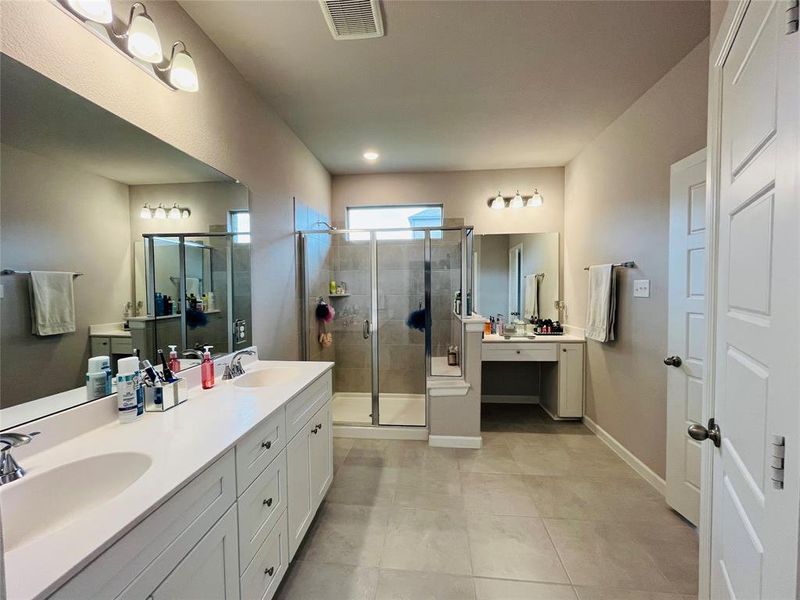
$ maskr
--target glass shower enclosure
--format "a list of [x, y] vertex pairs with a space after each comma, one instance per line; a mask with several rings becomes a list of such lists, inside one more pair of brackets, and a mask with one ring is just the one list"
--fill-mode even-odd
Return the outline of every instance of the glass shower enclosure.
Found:
[[306, 360], [334, 361], [333, 419], [337, 425], [423, 427], [427, 426], [426, 380], [428, 376], [461, 377], [461, 317], [471, 312], [471, 292], [462, 297], [462, 290], [471, 290], [472, 227], [439, 227], [383, 230], [316, 230], [299, 232], [299, 255], [302, 308], [303, 352]]

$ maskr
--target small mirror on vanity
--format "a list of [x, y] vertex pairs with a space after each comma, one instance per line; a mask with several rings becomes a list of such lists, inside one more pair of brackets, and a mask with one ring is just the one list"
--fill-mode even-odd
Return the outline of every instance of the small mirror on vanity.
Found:
[[[0, 200], [1, 318], [0, 428], [5, 429], [85, 402], [94, 396], [85, 386], [89, 357], [108, 356], [113, 374], [118, 360], [138, 350], [142, 359], [158, 362], [158, 350], [175, 346], [183, 370], [199, 363], [198, 357], [182, 354], [211, 345], [215, 354], [251, 346], [249, 195], [245, 186], [10, 58], [0, 54], [0, 130], [2, 185]], [[71, 288], [63, 282], [69, 273]], [[54, 277], [38, 272], [59, 272]]]
[[533, 318], [559, 320], [557, 304], [560, 299], [559, 233], [526, 233], [522, 234], [492, 234], [476, 235], [474, 242], [474, 273], [476, 308], [478, 313], [487, 317], [501, 315], [507, 323], [516, 315], [527, 322]]

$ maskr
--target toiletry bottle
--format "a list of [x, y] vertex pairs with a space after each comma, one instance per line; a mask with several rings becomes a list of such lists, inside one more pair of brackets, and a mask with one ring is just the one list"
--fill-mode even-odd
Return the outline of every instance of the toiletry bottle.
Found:
[[168, 366], [170, 371], [174, 374], [180, 372], [180, 361], [177, 354], [176, 345], [169, 345], [170, 350]]
[[214, 347], [212, 346], [205, 346], [204, 348], [203, 359], [201, 365], [201, 376], [203, 389], [209, 389], [213, 387], [215, 382], [215, 377], [214, 364], [211, 358], [210, 350]]
[[118, 363], [117, 386], [118, 412], [120, 423], [129, 423], [138, 419], [143, 413], [144, 396], [139, 375], [139, 360], [135, 356], [120, 359]]
[[331, 294], [335, 294], [336, 292], [336, 281], [332, 279], [329, 284], [329, 293]]
[[111, 394], [111, 376], [110, 365], [108, 356], [97, 356], [89, 359], [86, 377], [87, 400], [92, 400]]

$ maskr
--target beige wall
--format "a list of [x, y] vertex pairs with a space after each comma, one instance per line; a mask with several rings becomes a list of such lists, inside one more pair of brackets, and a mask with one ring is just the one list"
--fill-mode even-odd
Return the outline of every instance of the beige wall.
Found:
[[42, 337], [32, 336], [27, 276], [3, 276], [4, 294], [0, 333], [0, 344], [3, 348], [0, 399], [3, 407], [83, 386], [89, 354], [88, 325], [120, 321], [125, 303], [130, 299], [131, 261], [130, 248], [129, 193], [127, 185], [92, 174], [76, 170], [73, 165], [61, 163], [3, 144], [1, 165], [2, 193], [0, 217], [3, 229], [0, 251], [3, 268], [67, 271], [83, 272], [75, 281], [74, 289], [77, 329], [75, 333]]
[[[586, 307], [587, 279], [584, 265], [635, 259], [638, 268], [619, 270], [618, 341], [606, 344], [589, 341], [586, 414], [659, 475], [665, 475], [666, 433], [666, 372], [662, 362], [667, 342], [667, 287], [670, 165], [705, 146], [706, 135], [708, 40], [701, 43], [582, 151], [566, 168], [565, 235], [564, 274], [568, 324], [583, 327]], [[650, 279], [651, 297], [646, 299], [632, 297], [632, 279]]]
[[[26, 1], [11, 0], [0, 3], [0, 48], [5, 53], [196, 158], [241, 181], [250, 189], [253, 227], [253, 334], [262, 356], [273, 358], [299, 358], [298, 320], [292, 197], [325, 214], [329, 212], [330, 178], [326, 170], [244, 79], [175, 1], [148, 3], [148, 10], [157, 25], [165, 46], [178, 38], [185, 41], [196, 62], [202, 89], [194, 95], [172, 91], [115, 50], [97, 38], [53, 3], [42, 0]], [[126, 15], [131, 2], [113, 2], [117, 15]]]
[[[564, 167], [522, 169], [386, 174], [352, 175], [334, 176], [332, 183], [332, 208], [334, 220], [341, 225], [345, 223], [346, 206], [366, 205], [443, 203], [445, 219], [464, 219], [465, 225], [473, 225], [477, 234], [492, 233], [563, 232]], [[542, 208], [493, 210], [488, 207], [487, 201], [501, 191], [504, 196], [511, 196], [518, 190], [524, 195], [530, 195], [537, 186], [545, 201]]]

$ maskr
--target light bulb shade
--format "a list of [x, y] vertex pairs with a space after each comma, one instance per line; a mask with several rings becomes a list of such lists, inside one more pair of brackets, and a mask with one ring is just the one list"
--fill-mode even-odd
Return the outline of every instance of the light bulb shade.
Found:
[[168, 79], [170, 85], [177, 89], [188, 92], [197, 92], [199, 89], [199, 82], [195, 65], [192, 57], [188, 52], [182, 51], [175, 54], [171, 62], [169, 70]]
[[67, 0], [67, 5], [71, 10], [84, 19], [103, 24], [111, 24], [113, 20], [113, 15], [110, 0]]
[[159, 206], [155, 211], [154, 216], [155, 219], [166, 219], [167, 215], [165, 210], [163, 206]]
[[517, 192], [515, 196], [510, 200], [509, 205], [510, 208], [522, 208], [524, 205], [524, 201], [521, 195]]
[[145, 62], [157, 64], [163, 61], [163, 53], [160, 38], [154, 23], [147, 14], [140, 14], [133, 17], [128, 29], [127, 36], [128, 36], [127, 47], [131, 55]]
[[493, 199], [491, 203], [491, 208], [497, 210], [505, 208], [505, 202], [503, 197], [498, 193], [498, 196]]
[[170, 219], [180, 219], [181, 217], [181, 211], [178, 207], [177, 205], [173, 205], [173, 207], [169, 210], [168, 217]]
[[543, 196], [537, 191], [535, 191], [532, 197], [528, 200], [527, 207], [541, 207], [543, 204]]
[[140, 218], [145, 219], [152, 219], [152, 210], [149, 206], [145, 205], [146, 206], [143, 206], [140, 212]]
[[191, 213], [189, 209], [184, 208], [184, 209], [181, 210], [181, 218], [186, 219], [188, 219], [189, 218]]

